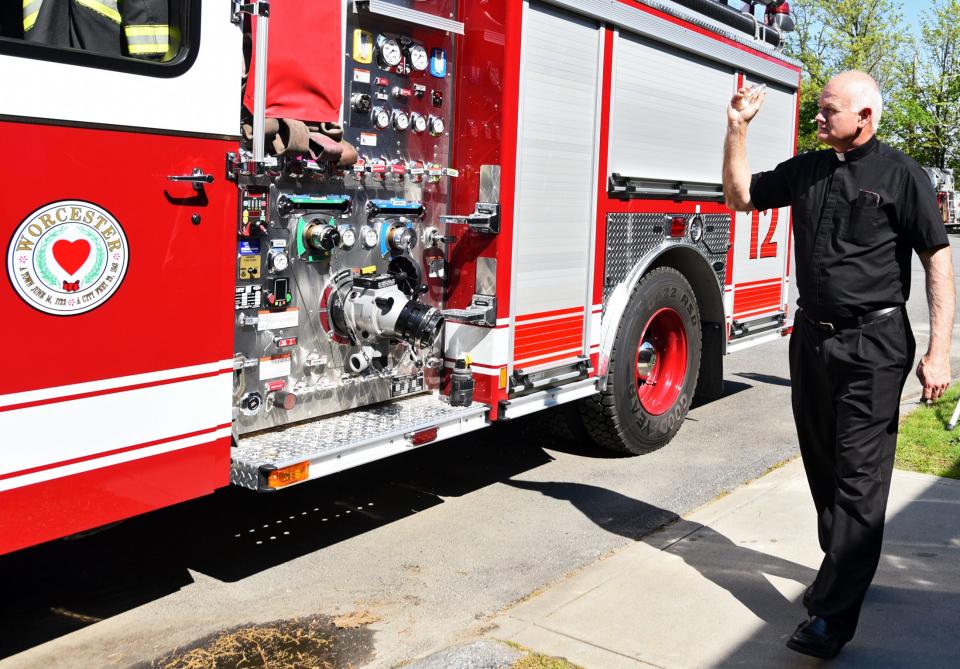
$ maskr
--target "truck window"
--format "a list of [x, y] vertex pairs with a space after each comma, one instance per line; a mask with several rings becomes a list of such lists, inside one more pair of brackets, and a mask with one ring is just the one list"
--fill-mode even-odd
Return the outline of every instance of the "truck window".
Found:
[[[105, 57], [84, 63], [82, 55], [78, 62], [110, 69], [129, 69], [131, 60], [147, 64], [145, 73], [149, 73], [150, 66], [159, 67], [182, 61], [185, 49], [186, 18], [191, 15], [191, 4], [199, 4], [191, 0], [17, 0], [3, 3], [0, 9], [0, 50], [5, 52], [67, 62], [77, 62], [79, 54]], [[109, 63], [113, 60], [126, 63], [127, 67], [116, 68]]]

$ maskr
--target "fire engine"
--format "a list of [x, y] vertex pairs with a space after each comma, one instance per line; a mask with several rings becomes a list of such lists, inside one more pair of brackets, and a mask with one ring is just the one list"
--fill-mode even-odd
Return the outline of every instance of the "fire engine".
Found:
[[749, 159], [752, 170], [770, 169], [795, 153], [800, 66], [781, 52], [792, 19], [785, 1], [749, 3], [745, 12], [711, 0], [359, 0], [353, 1], [35, 0], [7, 4], [0, 14], [0, 127], [6, 152], [1, 183], [7, 282], [0, 289], [8, 357], [0, 384], [0, 553], [63, 537], [206, 494], [230, 484], [270, 492], [557, 405], [573, 406], [594, 442], [633, 455], [661, 447], [676, 434], [694, 398], [721, 395], [723, 355], [779, 336], [788, 329], [790, 210], [733, 213], [722, 203], [721, 168], [726, 106], [738, 86], [766, 85], [766, 103], [750, 128]]
[[953, 170], [948, 168], [924, 167], [925, 171], [930, 179], [937, 196], [938, 204], [944, 224], [949, 232], [960, 232], [960, 199], [956, 190]]

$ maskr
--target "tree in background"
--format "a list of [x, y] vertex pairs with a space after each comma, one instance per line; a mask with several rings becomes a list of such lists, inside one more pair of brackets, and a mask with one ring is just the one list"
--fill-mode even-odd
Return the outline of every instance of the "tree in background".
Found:
[[901, 87], [903, 55], [912, 43], [903, 23], [900, 4], [894, 0], [799, 0], [792, 5], [796, 17], [797, 29], [789, 38], [786, 52], [801, 61], [803, 68], [800, 102], [800, 126], [798, 134], [798, 152], [809, 151], [821, 146], [816, 138], [815, 116], [819, 107], [818, 98], [823, 87], [833, 74], [854, 68], [867, 72], [877, 80], [886, 99], [891, 99]]
[[908, 61], [904, 62], [901, 73], [902, 80], [890, 99], [890, 125], [883, 124], [889, 131], [890, 142], [924, 165], [960, 169], [960, 0], [935, 0], [930, 9], [923, 13], [920, 26], [921, 38]]

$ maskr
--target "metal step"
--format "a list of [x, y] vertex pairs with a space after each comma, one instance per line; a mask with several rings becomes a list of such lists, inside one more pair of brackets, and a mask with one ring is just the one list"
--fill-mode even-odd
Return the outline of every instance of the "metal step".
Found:
[[[309, 463], [309, 474], [304, 480], [314, 479], [415, 448], [426, 437], [431, 443], [463, 434], [486, 426], [488, 406], [476, 403], [469, 407], [454, 407], [437, 394], [424, 394], [359, 409], [278, 430], [240, 438], [237, 446], [232, 449], [231, 482], [236, 485], [259, 491], [275, 490], [266, 484], [270, 471], [305, 462]], [[435, 439], [423, 431], [437, 428]]]

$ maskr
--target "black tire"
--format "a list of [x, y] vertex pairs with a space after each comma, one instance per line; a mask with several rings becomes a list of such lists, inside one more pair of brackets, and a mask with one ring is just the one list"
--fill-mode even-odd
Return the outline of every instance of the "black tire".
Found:
[[[681, 273], [672, 268], [664, 267], [651, 270], [635, 287], [620, 323], [607, 371], [607, 383], [604, 391], [580, 402], [579, 407], [584, 426], [593, 441], [601, 447], [622, 453], [641, 454], [656, 450], [667, 444], [679, 429], [689, 409], [696, 388], [701, 356], [701, 335], [699, 310], [693, 289]], [[674, 333], [673, 342], [685, 338], [686, 366], [681, 370], [677, 361], [672, 368], [675, 383], [661, 384], [662, 392], [655, 383], [641, 386], [638, 365], [642, 337], [647, 333], [648, 343], [653, 333], [664, 330]], [[671, 358], [665, 354], [657, 364], [666, 365]], [[681, 359], [678, 354], [673, 356], [674, 361]], [[645, 393], [645, 400], [641, 400], [641, 392]], [[654, 370], [666, 369], [654, 366]]]

